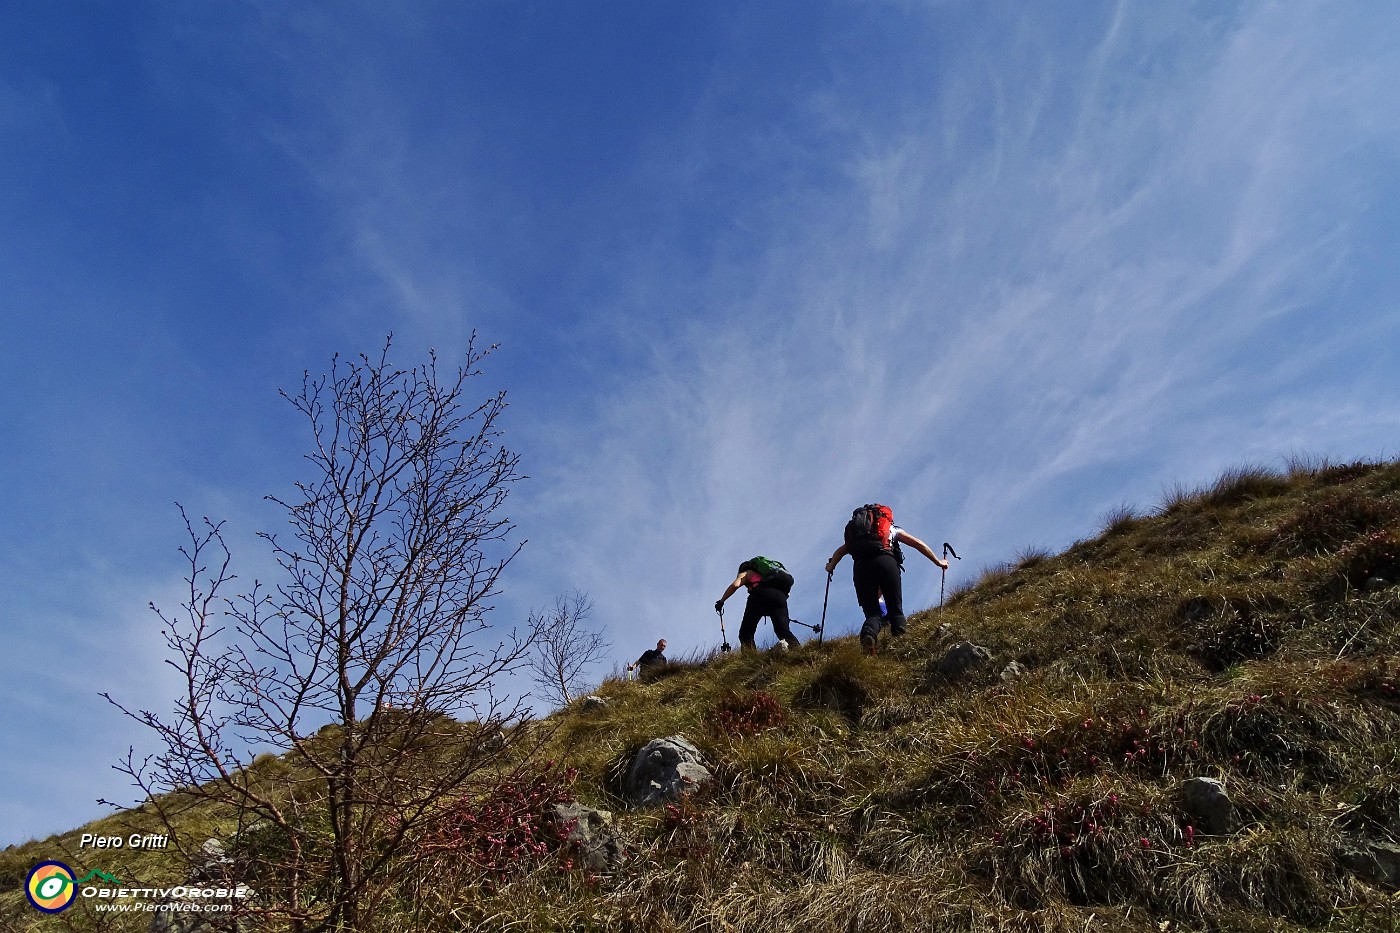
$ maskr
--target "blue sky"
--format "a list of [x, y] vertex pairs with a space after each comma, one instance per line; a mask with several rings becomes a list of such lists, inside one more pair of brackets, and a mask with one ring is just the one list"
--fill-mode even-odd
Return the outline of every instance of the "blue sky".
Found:
[[[1204, 483], [1228, 466], [1310, 452], [1337, 460], [1395, 455], [1400, 418], [1400, 116], [1390, 99], [1400, 82], [1400, 8], [1393, 4], [884, 2], [58, 3], [19, 0], [0, 14], [0, 479], [8, 493], [0, 517], [0, 758], [0, 845], [70, 828], [103, 812], [93, 799], [131, 796], [109, 763], [149, 738], [114, 714], [97, 692], [164, 709], [174, 688], [147, 602], [178, 602], [182, 527], [174, 505], [225, 520], [241, 577], [273, 576], [253, 533], [278, 522], [261, 498], [299, 479], [306, 430], [276, 393], [341, 353], [375, 350], [392, 330], [401, 362], [459, 352], [472, 330], [499, 344], [477, 393], [508, 390], [507, 438], [531, 478], [514, 491], [509, 511], [527, 545], [507, 576], [495, 617], [509, 623], [576, 586], [591, 594], [622, 663], [664, 635], [679, 654], [719, 641], [712, 607], [741, 559], [764, 552], [794, 571], [793, 615], [814, 622], [821, 613], [823, 565], [854, 505], [884, 500], [911, 532], [964, 553], [952, 575], [1096, 533], [1100, 515], [1124, 502], [1147, 510], [1165, 485]], [[905, 581], [911, 607], [937, 602], [938, 572], [915, 557]], [[831, 591], [830, 630], [851, 631], [858, 615], [844, 567]]]

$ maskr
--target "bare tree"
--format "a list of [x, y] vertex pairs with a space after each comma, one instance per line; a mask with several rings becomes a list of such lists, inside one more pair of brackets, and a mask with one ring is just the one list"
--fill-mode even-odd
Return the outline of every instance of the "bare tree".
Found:
[[531, 614], [528, 628], [535, 635], [529, 662], [529, 669], [533, 680], [548, 701], [561, 706], [571, 702], [587, 668], [601, 660], [611, 648], [610, 642], [591, 622], [593, 603], [587, 594], [575, 589], [570, 595], [557, 597], [553, 609]]
[[[334, 359], [328, 375], [305, 376], [298, 394], [281, 393], [310, 426], [309, 476], [290, 498], [267, 497], [286, 512], [288, 536], [261, 533], [283, 574], [279, 583], [225, 596], [234, 579], [220, 524], [186, 520], [189, 597], [178, 614], [156, 610], [185, 689], [173, 715], [122, 710], [155, 731], [163, 750], [140, 761], [132, 751], [121, 764], [169, 825], [181, 807], [214, 802], [237, 817], [265, 869], [258, 877], [259, 909], [299, 931], [368, 929], [396, 863], [447, 797], [472, 788], [509, 747], [526, 708], [492, 689], [500, 676], [525, 662], [531, 635], [493, 632], [486, 613], [502, 571], [519, 550], [502, 507], [518, 474], [518, 456], [500, 446], [498, 420], [506, 404], [502, 391], [471, 408], [462, 396], [486, 355], [472, 340], [455, 375], [440, 376], [435, 355], [411, 371], [391, 367], [387, 340], [378, 358]], [[290, 753], [276, 779], [263, 778], [252, 756], [267, 751]]]

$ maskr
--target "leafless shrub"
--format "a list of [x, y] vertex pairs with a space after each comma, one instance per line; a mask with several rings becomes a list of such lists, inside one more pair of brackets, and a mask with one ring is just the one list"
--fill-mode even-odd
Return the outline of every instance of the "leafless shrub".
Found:
[[[131, 752], [119, 766], [147, 794], [167, 825], [192, 800], [212, 803], [258, 830], [239, 834], [248, 858], [259, 863], [260, 912], [296, 931], [369, 929], [395, 869], [447, 794], [461, 794], [509, 749], [513, 741], [486, 742], [485, 737], [523, 735], [501, 727], [521, 719], [522, 707], [492, 691], [498, 677], [523, 663], [529, 637], [493, 633], [485, 613], [501, 573], [519, 549], [506, 542], [513, 528], [500, 510], [517, 473], [518, 457], [499, 445], [503, 392], [469, 408], [462, 394], [487, 353], [470, 344], [456, 375], [440, 376], [435, 358], [409, 371], [390, 366], [388, 340], [378, 358], [334, 359], [328, 374], [304, 377], [299, 393], [283, 395], [311, 426], [310, 473], [290, 499], [268, 498], [285, 510], [291, 540], [261, 533], [284, 577], [272, 588], [257, 582], [232, 599], [230, 557], [219, 523], [187, 520], [188, 595], [177, 614], [157, 609], [173, 665], [184, 678], [184, 694], [172, 715], [117, 707], [153, 731], [161, 750], [144, 759]], [[259, 782], [248, 767], [256, 752], [289, 752], [297, 770], [280, 782]], [[473, 720], [480, 728], [459, 727], [446, 713]]]
[[592, 624], [593, 603], [587, 594], [575, 589], [570, 595], [557, 597], [553, 609], [531, 614], [529, 624], [533, 639], [529, 668], [532, 679], [547, 700], [557, 706], [567, 705], [574, 699], [588, 669], [603, 659], [611, 647], [610, 640]]

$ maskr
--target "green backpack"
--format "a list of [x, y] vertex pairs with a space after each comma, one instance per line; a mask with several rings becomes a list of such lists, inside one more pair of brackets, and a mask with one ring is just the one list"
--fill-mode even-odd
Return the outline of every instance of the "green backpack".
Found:
[[755, 573], [760, 577], [759, 581], [749, 586], [750, 591], [761, 585], [779, 590], [785, 594], [789, 593], [794, 583], [793, 577], [786, 570], [782, 563], [762, 556], [757, 556], [741, 564], [739, 569], [740, 573]]
[[786, 569], [781, 562], [761, 556], [756, 556], [740, 565], [739, 572], [747, 572], [751, 571], [757, 573], [762, 579], [766, 580], [777, 572], [786, 573]]

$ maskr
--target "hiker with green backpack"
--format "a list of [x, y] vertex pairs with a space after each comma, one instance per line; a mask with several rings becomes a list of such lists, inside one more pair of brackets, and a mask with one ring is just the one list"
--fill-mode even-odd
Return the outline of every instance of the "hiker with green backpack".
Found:
[[[878, 504], [867, 504], [855, 510], [844, 531], [844, 543], [832, 554], [825, 567], [829, 577], [846, 553], [853, 557], [853, 581], [858, 602], [865, 616], [860, 638], [862, 645], [873, 653], [879, 633], [887, 620], [894, 637], [905, 633], [905, 618], [902, 605], [902, 574], [903, 556], [900, 543], [909, 545], [944, 570], [949, 567], [926, 543], [894, 525], [891, 508]], [[883, 594], [887, 614], [882, 618], [880, 599]]]
[[738, 565], [738, 574], [715, 604], [716, 611], [722, 616], [724, 602], [742, 587], [746, 587], [749, 592], [739, 631], [740, 648], [755, 650], [754, 639], [759, 619], [764, 616], [770, 617], [776, 635], [785, 648], [798, 648], [801, 642], [791, 633], [788, 611], [788, 596], [795, 580], [780, 562], [759, 555]]

